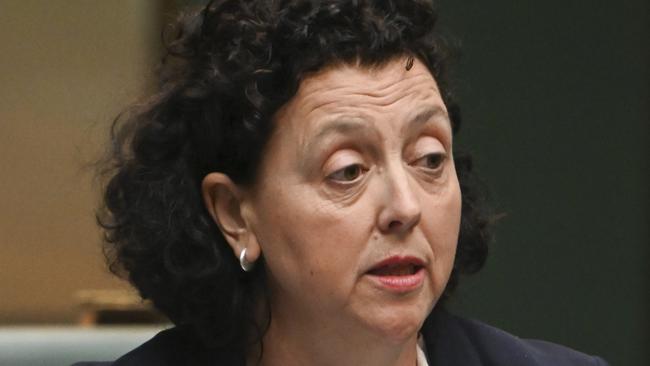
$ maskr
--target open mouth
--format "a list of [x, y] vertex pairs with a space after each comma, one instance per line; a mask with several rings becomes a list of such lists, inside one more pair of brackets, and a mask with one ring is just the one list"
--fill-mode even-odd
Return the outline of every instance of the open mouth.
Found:
[[378, 287], [387, 291], [400, 294], [411, 293], [418, 290], [422, 285], [426, 278], [425, 263], [417, 257], [407, 256], [408, 257], [396, 256], [392, 256], [378, 263], [367, 272], [368, 278]]
[[386, 265], [378, 267], [373, 269], [368, 272], [370, 275], [381, 276], [408, 276], [416, 274], [423, 266], [410, 263], [406, 263], [404, 264], [398, 264]]

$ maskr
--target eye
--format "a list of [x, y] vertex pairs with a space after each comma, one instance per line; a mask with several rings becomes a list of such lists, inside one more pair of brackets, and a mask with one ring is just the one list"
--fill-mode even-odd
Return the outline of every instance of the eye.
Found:
[[437, 170], [441, 166], [447, 156], [441, 152], [437, 152], [435, 153], [431, 153], [424, 156], [414, 161], [411, 165], [431, 170]]
[[360, 178], [364, 171], [363, 165], [359, 164], [353, 164], [345, 167], [334, 172], [326, 177], [329, 179], [340, 182], [351, 182], [355, 181]]

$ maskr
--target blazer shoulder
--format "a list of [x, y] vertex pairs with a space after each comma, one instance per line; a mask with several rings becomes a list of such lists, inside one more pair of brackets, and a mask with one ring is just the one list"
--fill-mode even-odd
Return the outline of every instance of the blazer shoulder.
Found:
[[608, 363], [603, 359], [597, 356], [589, 355], [564, 346], [542, 340], [532, 339], [521, 339], [529, 348], [532, 354], [539, 360], [541, 365], [552, 364], [565, 365], [579, 365], [602, 366], [608, 366]]
[[446, 313], [436, 315], [433, 324], [429, 324], [425, 338], [427, 349], [431, 346], [432, 351], [430, 355], [435, 365], [451, 365], [458, 364], [482, 366], [503, 365], [539, 366], [547, 365], [564, 366], [607, 366], [606, 362], [600, 358], [588, 355], [558, 344], [539, 340], [523, 339], [497, 328], [476, 320], [467, 319]]
[[181, 330], [177, 328], [171, 328], [160, 332], [152, 338], [119, 358], [110, 365], [115, 366], [130, 366], [141, 365], [145, 366], [150, 365], [170, 366], [179, 361], [179, 346], [183, 345], [184, 341]]
[[211, 348], [205, 347], [201, 341], [189, 329], [182, 327], [175, 327], [160, 332], [151, 339], [118, 359], [110, 365], [115, 366], [155, 366], [190, 365], [221, 365], [236, 366], [245, 364], [243, 355], [231, 350], [220, 348]]

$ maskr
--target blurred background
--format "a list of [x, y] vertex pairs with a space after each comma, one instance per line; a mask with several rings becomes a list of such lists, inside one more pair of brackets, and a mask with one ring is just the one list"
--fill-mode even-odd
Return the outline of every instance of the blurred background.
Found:
[[[605, 357], [613, 365], [650, 365], [650, 180], [650, 32], [647, 0], [613, 2], [549, 1], [440, 1], [442, 30], [461, 46], [463, 55], [456, 70], [455, 83], [464, 118], [464, 127], [456, 142], [459, 149], [473, 151], [477, 169], [489, 190], [494, 211], [504, 216], [495, 228], [495, 239], [487, 265], [479, 275], [465, 279], [451, 304], [457, 312], [486, 322], [523, 337], [545, 339]], [[155, 66], [161, 55], [160, 30], [183, 5], [202, 1], [88, 0], [0, 0], [0, 365], [40, 364], [37, 358], [49, 353], [48, 366], [83, 359], [113, 359], [166, 325], [120, 281], [111, 276], [104, 265], [94, 215], [99, 188], [88, 165], [100, 154], [112, 119], [127, 105], [152, 90]], [[104, 347], [79, 354], [82, 342], [96, 342]], [[46, 332], [56, 332], [69, 343], [52, 346], [53, 337]]]

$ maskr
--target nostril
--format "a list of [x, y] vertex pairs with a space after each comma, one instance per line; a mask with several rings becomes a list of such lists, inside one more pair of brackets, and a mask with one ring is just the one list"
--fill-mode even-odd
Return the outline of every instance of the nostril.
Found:
[[389, 227], [390, 230], [394, 230], [400, 228], [402, 225], [403, 224], [399, 221], [395, 220], [390, 222], [388, 227]]

